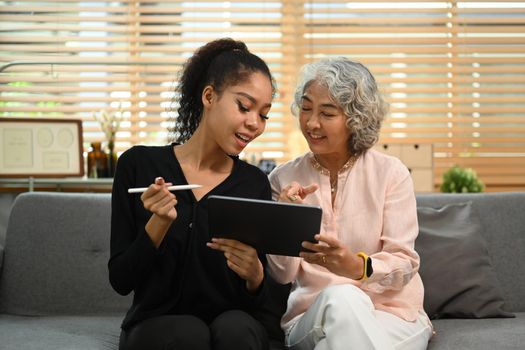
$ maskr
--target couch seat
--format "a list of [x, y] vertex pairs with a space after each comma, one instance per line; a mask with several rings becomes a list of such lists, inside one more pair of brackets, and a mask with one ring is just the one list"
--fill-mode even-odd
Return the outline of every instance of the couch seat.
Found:
[[449, 350], [466, 349], [489, 350], [504, 350], [525, 349], [525, 345], [522, 341], [525, 330], [525, 312], [516, 312], [516, 318], [471, 319], [442, 319], [433, 321], [436, 334], [432, 339], [428, 348], [430, 350], [440, 350], [444, 349]]
[[0, 349], [5, 350], [20, 350], [23, 343], [23, 350], [39, 350], [43, 349], [66, 350], [101, 350], [118, 349], [118, 343], [120, 332], [120, 325], [123, 319], [123, 315], [105, 316], [98, 315], [94, 316], [17, 316], [2, 314], [0, 318], [0, 336], [1, 342]]

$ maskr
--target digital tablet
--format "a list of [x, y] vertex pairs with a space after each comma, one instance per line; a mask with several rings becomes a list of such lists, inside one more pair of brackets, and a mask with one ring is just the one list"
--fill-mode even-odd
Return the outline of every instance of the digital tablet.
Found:
[[209, 230], [211, 237], [235, 239], [253, 247], [260, 253], [293, 256], [298, 256], [300, 251], [306, 251], [300, 244], [304, 241], [316, 242], [313, 236], [320, 232], [322, 209], [317, 206], [299, 204], [283, 203], [271, 201], [211, 195], [208, 199], [209, 211]]

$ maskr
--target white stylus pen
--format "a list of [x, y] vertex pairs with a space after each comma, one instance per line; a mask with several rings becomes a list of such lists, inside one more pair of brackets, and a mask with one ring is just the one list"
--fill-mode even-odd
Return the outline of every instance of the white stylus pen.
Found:
[[[169, 186], [166, 188], [170, 191], [187, 190], [202, 187], [202, 185], [194, 184], [190, 184], [186, 185], [181, 185]], [[130, 188], [128, 189], [128, 193], [141, 193], [145, 192], [148, 188], [149, 187], [144, 187], [140, 188]]]

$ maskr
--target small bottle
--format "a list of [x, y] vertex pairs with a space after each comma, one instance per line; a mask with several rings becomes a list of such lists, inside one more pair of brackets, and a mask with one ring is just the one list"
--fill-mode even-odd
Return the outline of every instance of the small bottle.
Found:
[[92, 142], [91, 144], [92, 150], [88, 154], [88, 178], [99, 178], [108, 177], [108, 157], [106, 153], [101, 149], [101, 142]]
[[114, 177], [116, 169], [117, 158], [117, 154], [114, 149], [114, 140], [110, 140], [108, 143], [108, 177]]

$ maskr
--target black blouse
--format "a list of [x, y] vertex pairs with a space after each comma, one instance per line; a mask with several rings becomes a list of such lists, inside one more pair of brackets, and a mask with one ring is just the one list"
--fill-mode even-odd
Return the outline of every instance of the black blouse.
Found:
[[[110, 283], [119, 294], [126, 295], [134, 291], [133, 302], [121, 326], [124, 330], [143, 319], [166, 314], [192, 314], [209, 323], [222, 312], [233, 309], [240, 309], [251, 313], [264, 303], [267, 297], [266, 277], [256, 294], [249, 293], [242, 279], [228, 267], [223, 253], [209, 248], [206, 244], [213, 237], [208, 228], [208, 196], [212, 194], [270, 200], [271, 190], [266, 175], [256, 167], [248, 164], [234, 157], [234, 166], [230, 175], [201, 199], [197, 201], [191, 190], [174, 192], [178, 202], [176, 206], [178, 214], [158, 249], [154, 245], [145, 231], [145, 226], [152, 214], [144, 208], [139, 194], [128, 194], [127, 189], [131, 187], [147, 187], [159, 176], [174, 184], [188, 184], [171, 145], [158, 147], [136, 146], [123, 153], [118, 162], [112, 192], [111, 237], [111, 256], [108, 264]], [[259, 254], [259, 258], [266, 267], [265, 254]]]

